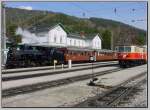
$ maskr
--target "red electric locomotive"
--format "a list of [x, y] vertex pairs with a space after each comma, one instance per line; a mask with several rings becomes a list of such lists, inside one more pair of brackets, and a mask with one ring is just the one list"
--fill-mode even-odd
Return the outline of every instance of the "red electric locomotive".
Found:
[[116, 47], [117, 55], [119, 62], [120, 67], [128, 67], [136, 65], [140, 65], [146, 63], [147, 61], [147, 51], [146, 47], [137, 46], [131, 45], [133, 46], [118, 46]]

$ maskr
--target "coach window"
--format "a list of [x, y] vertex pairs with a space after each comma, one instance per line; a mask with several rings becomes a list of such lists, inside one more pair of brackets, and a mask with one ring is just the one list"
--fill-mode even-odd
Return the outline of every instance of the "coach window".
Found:
[[84, 54], [84, 52], [81, 52], [82, 57]]
[[76, 55], [76, 52], [74, 50], [73, 55]]
[[87, 56], [87, 52], [85, 52], [85, 56]]
[[73, 52], [71, 50], [70, 55], [73, 55]]
[[82, 52], [78, 52], [78, 56], [81, 56], [82, 54]]
[[71, 55], [71, 52], [69, 51], [66, 52], [68, 53], [66, 54]]
[[64, 54], [68, 54], [68, 51], [64, 51]]

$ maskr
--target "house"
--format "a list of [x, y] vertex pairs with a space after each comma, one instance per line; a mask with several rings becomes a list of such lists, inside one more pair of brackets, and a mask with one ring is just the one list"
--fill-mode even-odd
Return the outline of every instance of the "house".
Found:
[[86, 38], [86, 40], [87, 46], [91, 47], [93, 49], [101, 49], [102, 45], [101, 40], [102, 42], [102, 39], [99, 34], [96, 34], [92, 35], [88, 35], [90, 36]]
[[[30, 32], [34, 33], [37, 37], [41, 45], [57, 46], [62, 47], [71, 47], [88, 48], [97, 49], [101, 49], [101, 43], [102, 45], [101, 40], [102, 40], [99, 34], [92, 35], [86, 36], [78, 34], [73, 33], [69, 33], [64, 27], [61, 23], [59, 23], [51, 27], [45, 28], [41, 30], [41, 29], [34, 31], [31, 28]], [[27, 42], [23, 42], [21, 43], [25, 43]]]

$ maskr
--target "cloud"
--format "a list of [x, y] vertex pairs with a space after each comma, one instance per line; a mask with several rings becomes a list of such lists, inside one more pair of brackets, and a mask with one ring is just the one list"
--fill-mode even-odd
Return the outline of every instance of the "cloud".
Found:
[[17, 8], [28, 10], [32, 10], [32, 7], [30, 6], [21, 6]]

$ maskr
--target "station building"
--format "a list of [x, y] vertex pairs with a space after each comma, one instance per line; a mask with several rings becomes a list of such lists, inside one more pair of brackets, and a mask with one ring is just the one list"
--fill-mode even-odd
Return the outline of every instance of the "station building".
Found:
[[[82, 34], [69, 33], [64, 27], [61, 23], [59, 23], [49, 28], [42, 29], [36, 30], [36, 34], [34, 30], [30, 29], [30, 32], [35, 34], [38, 38], [39, 42], [40, 41], [39, 45], [55, 46], [58, 47], [73, 47], [84, 48], [97, 49], [101, 49], [102, 41], [101, 36], [98, 34], [97, 34], [86, 36], [85, 35], [81, 33]], [[27, 39], [22, 38], [22, 43], [27, 43], [26, 40]]]

